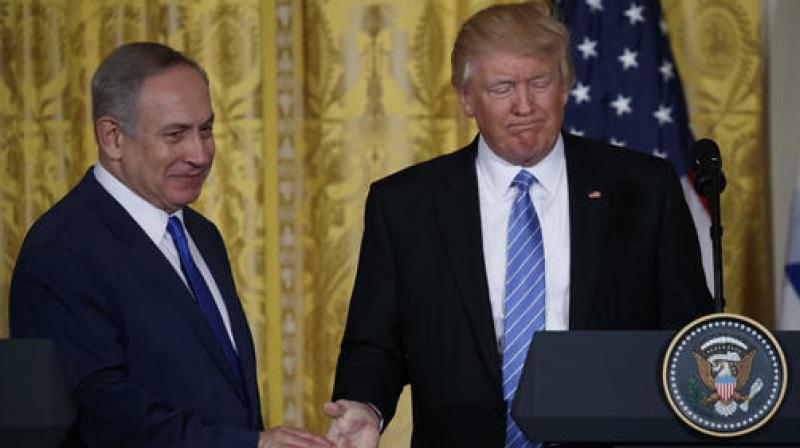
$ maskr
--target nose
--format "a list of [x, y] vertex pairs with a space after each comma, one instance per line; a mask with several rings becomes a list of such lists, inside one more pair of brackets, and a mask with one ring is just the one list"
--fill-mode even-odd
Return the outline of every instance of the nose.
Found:
[[518, 115], [528, 115], [533, 111], [535, 102], [532, 95], [527, 88], [523, 86], [519, 86], [515, 89], [513, 105], [513, 112]]
[[191, 137], [187, 139], [184, 160], [188, 163], [197, 167], [202, 167], [210, 164], [213, 159], [215, 150], [215, 143], [213, 135], [203, 135], [202, 131], [198, 132], [193, 132]]

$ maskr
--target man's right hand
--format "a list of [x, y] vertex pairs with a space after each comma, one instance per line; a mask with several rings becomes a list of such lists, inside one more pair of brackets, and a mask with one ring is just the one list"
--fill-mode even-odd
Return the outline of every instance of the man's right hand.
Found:
[[380, 418], [375, 409], [364, 403], [347, 400], [338, 400], [334, 402], [325, 403], [323, 410], [332, 420], [326, 437], [335, 443], [337, 448], [377, 448], [380, 434]]
[[258, 444], [258, 448], [335, 448], [336, 446], [329, 440], [301, 429], [280, 426], [267, 429], [266, 431], [260, 433]]

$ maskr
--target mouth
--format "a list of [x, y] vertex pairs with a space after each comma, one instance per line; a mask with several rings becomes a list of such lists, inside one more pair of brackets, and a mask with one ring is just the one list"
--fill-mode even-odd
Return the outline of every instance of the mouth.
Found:
[[197, 189], [202, 187], [207, 177], [207, 171], [197, 171], [199, 172], [181, 173], [177, 173], [170, 176], [179, 188]]
[[177, 170], [170, 173], [169, 174], [170, 177], [188, 179], [204, 178], [208, 174], [209, 170], [208, 168], [193, 168], [195, 169], [183, 170]]
[[179, 178], [191, 179], [196, 178], [200, 178], [205, 177], [205, 176], [207, 172], [205, 171], [201, 171], [199, 172], [185, 173], [173, 174], [172, 177]]
[[507, 126], [510, 132], [517, 133], [522, 132], [539, 129], [543, 125], [543, 121], [526, 121], [528, 122], [512, 123]]

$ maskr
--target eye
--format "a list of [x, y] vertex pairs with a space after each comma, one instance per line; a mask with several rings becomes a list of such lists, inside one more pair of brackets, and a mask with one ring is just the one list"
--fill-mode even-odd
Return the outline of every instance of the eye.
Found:
[[182, 130], [174, 130], [166, 133], [165, 135], [168, 140], [175, 142], [180, 141], [184, 136], [184, 131]]
[[208, 138], [213, 136], [213, 125], [208, 124], [210, 125], [205, 125], [200, 128], [200, 136], [203, 138]]
[[508, 93], [512, 90], [512, 85], [509, 83], [502, 83], [490, 87], [489, 93], [493, 95], [504, 95]]
[[545, 89], [551, 85], [552, 84], [552, 80], [548, 77], [541, 77], [539, 78], [535, 78], [529, 81], [529, 85], [534, 88], [537, 89]]

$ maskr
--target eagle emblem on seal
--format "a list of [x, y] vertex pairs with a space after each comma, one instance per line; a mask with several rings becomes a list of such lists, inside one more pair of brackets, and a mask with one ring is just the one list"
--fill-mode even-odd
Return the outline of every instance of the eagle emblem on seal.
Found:
[[[764, 381], [759, 377], [750, 383], [751, 370], [756, 350], [748, 347], [744, 342], [734, 337], [726, 336], [719, 336], [706, 341], [697, 349], [692, 352], [697, 365], [699, 375], [708, 393], [700, 402], [704, 405], [712, 405], [714, 410], [718, 415], [726, 417], [732, 415], [738, 411], [747, 412], [750, 401], [763, 389]], [[750, 387], [745, 391], [749, 383]]]
[[754, 432], [772, 419], [783, 401], [787, 388], [787, 367], [785, 355], [776, 338], [762, 325], [747, 317], [733, 314], [717, 313], [700, 317], [683, 328], [673, 337], [665, 354], [662, 366], [662, 380], [666, 398], [675, 415], [688, 426], [702, 433], [715, 437], [735, 437]]

